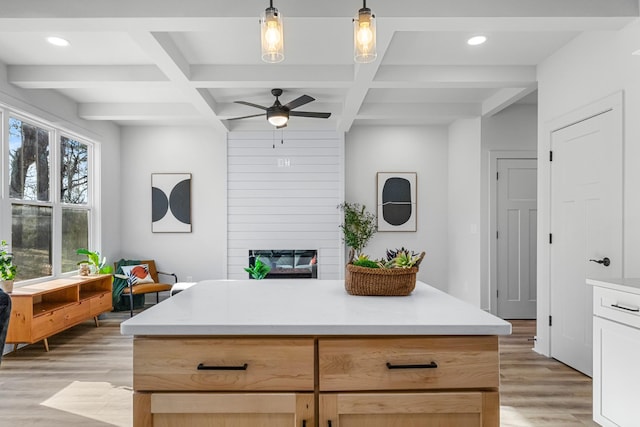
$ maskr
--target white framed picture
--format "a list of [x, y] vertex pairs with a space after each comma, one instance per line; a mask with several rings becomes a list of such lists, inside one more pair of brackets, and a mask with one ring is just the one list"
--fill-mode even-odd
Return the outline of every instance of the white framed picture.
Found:
[[152, 232], [165, 233], [181, 232], [187, 233], [192, 231], [191, 216], [191, 174], [187, 173], [153, 173], [151, 176], [152, 198]]
[[417, 231], [417, 174], [414, 172], [377, 172], [377, 213], [378, 231]]

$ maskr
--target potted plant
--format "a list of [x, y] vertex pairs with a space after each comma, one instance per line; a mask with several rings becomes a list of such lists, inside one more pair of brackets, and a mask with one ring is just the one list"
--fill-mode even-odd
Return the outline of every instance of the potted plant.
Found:
[[75, 252], [79, 255], [86, 255], [88, 259], [80, 261], [76, 264], [80, 266], [80, 275], [85, 276], [91, 274], [107, 274], [111, 273], [112, 269], [111, 267], [106, 265], [106, 257], [100, 258], [100, 253], [96, 251], [91, 251], [84, 248], [80, 248]]
[[12, 254], [8, 252], [8, 243], [3, 239], [0, 243], [0, 272], [1, 286], [3, 290], [7, 293], [11, 293], [13, 290], [14, 281], [16, 274], [17, 266], [13, 264], [13, 258]]
[[343, 242], [355, 251], [356, 256], [359, 256], [364, 248], [377, 230], [376, 223], [376, 216], [366, 210], [366, 207], [357, 203], [352, 203], [344, 202], [337, 207], [344, 212], [344, 222], [339, 226], [343, 231]]
[[264, 279], [271, 269], [271, 267], [261, 261], [259, 255], [255, 259], [253, 266], [243, 269], [249, 273], [252, 278], [258, 280]]
[[415, 287], [418, 268], [425, 254], [424, 252], [417, 254], [404, 248], [393, 250], [387, 250], [386, 259], [372, 260], [366, 255], [361, 253], [355, 260], [353, 256], [353, 249], [350, 253], [350, 258], [346, 268], [345, 288], [350, 295], [404, 296], [409, 295]]

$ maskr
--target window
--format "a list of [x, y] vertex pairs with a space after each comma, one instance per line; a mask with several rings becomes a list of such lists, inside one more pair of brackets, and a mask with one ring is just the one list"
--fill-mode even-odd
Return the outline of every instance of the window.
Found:
[[77, 261], [83, 258], [76, 254], [76, 249], [90, 246], [92, 209], [91, 198], [91, 160], [92, 148], [90, 144], [53, 128], [11, 115], [8, 119], [8, 146], [9, 198], [11, 206], [11, 244], [15, 262], [19, 266], [16, 280], [22, 281], [77, 271]]
[[62, 206], [61, 211], [62, 253], [61, 264], [63, 273], [77, 270], [78, 257], [75, 252], [79, 248], [88, 248], [89, 225], [90, 213], [88, 207], [89, 177], [88, 156], [89, 150], [86, 144], [62, 135], [60, 139], [60, 198]]

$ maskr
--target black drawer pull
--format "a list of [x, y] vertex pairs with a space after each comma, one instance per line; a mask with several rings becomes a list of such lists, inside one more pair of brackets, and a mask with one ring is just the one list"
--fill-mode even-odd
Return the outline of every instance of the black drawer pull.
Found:
[[248, 364], [246, 363], [240, 366], [208, 366], [201, 363], [197, 366], [197, 370], [247, 370], [248, 366]]
[[332, 427], [332, 421], [330, 420], [328, 420], [328, 427]]
[[611, 306], [616, 308], [632, 312], [640, 312], [640, 308], [633, 308], [620, 305], [616, 304], [611, 304]]
[[427, 364], [414, 364], [398, 365], [394, 365], [389, 362], [386, 363], [387, 368], [390, 369], [433, 369], [438, 367], [437, 363], [433, 361], [431, 363]]
[[306, 420], [302, 420], [302, 427], [306, 427]]

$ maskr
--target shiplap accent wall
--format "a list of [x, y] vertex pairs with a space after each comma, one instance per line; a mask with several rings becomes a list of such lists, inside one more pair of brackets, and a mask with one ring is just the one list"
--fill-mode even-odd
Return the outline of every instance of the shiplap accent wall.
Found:
[[253, 249], [318, 249], [318, 279], [339, 279], [344, 277], [344, 248], [339, 227], [342, 215], [336, 206], [344, 200], [344, 136], [334, 132], [232, 132], [228, 134], [228, 175], [227, 179], [228, 227], [228, 240], [227, 275], [229, 279], [246, 279], [249, 275], [243, 270], [248, 264], [248, 250]]

